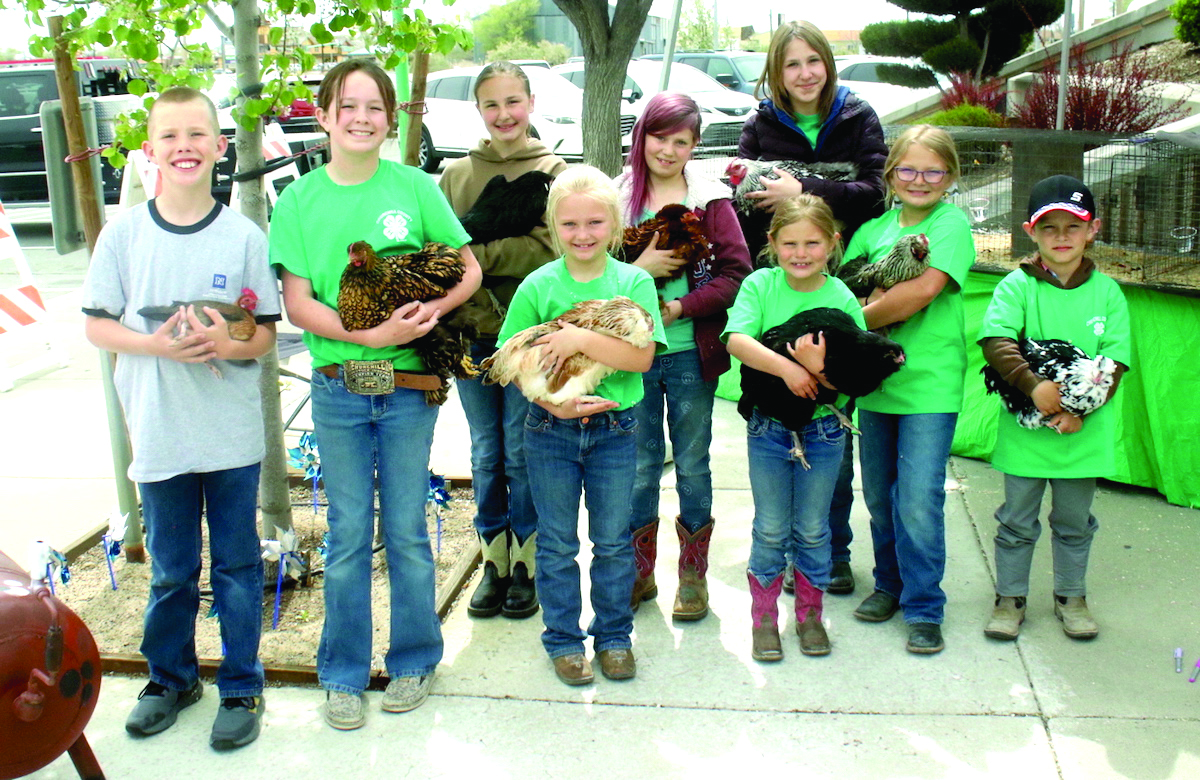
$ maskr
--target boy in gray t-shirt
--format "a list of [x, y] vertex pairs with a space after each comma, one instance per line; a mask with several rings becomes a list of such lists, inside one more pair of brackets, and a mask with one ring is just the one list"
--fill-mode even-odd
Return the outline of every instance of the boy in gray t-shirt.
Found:
[[[197, 701], [202, 693], [193, 633], [199, 600], [203, 514], [207, 516], [214, 600], [226, 651], [216, 676], [221, 700], [209, 743], [218, 750], [250, 744], [260, 732], [264, 672], [258, 657], [263, 579], [256, 520], [259, 467], [265, 452], [257, 359], [271, 349], [280, 312], [277, 282], [267, 263], [267, 239], [255, 224], [212, 199], [211, 171], [228, 146], [218, 127], [212, 102], [198, 91], [178, 86], [162, 93], [151, 110], [145, 151], [162, 173], [162, 192], [157, 198], [118, 215], [100, 234], [83, 292], [86, 336], [96, 346], [119, 354], [114, 378], [134, 448], [128, 476], [139, 484], [153, 575], [141, 646], [151, 676], [125, 726], [136, 737], [159, 733], [174, 723], [179, 710]], [[196, 305], [179, 306], [165, 319], [147, 309], [195, 301]], [[238, 305], [251, 312], [255, 327], [237, 321]]]

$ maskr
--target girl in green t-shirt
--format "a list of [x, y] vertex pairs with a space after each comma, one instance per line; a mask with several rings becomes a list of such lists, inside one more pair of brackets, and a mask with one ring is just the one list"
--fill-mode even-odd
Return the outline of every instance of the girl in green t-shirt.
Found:
[[847, 256], [868, 255], [873, 263], [886, 255], [902, 235], [924, 234], [929, 240], [930, 266], [921, 275], [885, 290], [875, 290], [866, 300], [863, 314], [869, 329], [889, 328], [888, 336], [903, 345], [907, 358], [904, 371], [873, 393], [858, 400], [864, 499], [870, 513], [875, 559], [875, 589], [854, 612], [857, 618], [870, 622], [885, 622], [900, 608], [909, 627], [907, 650], [920, 654], [939, 653], [944, 647], [941, 631], [945, 600], [940, 584], [945, 568], [944, 512], [946, 466], [963, 392], [966, 358], [961, 286], [974, 260], [974, 244], [965, 213], [942, 198], [957, 178], [959, 163], [953, 139], [942, 129], [921, 125], [910, 128], [895, 141], [885, 164], [885, 180], [899, 207], [864, 225], [849, 243]]

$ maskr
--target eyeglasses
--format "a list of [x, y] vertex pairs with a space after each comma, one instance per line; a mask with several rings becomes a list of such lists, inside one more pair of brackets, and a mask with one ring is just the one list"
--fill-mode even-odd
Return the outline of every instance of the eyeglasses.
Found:
[[911, 182], [916, 180], [920, 176], [924, 182], [931, 185], [935, 185], [941, 182], [946, 175], [948, 171], [938, 169], [921, 171], [907, 167], [897, 167], [892, 170], [898, 179], [905, 182]]

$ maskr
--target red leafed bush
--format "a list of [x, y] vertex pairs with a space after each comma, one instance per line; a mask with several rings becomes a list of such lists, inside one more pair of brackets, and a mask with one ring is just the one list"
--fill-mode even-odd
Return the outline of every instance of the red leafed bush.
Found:
[[949, 73], [950, 87], [944, 90], [941, 105], [943, 110], [949, 110], [963, 104], [968, 104], [999, 112], [1007, 92], [1002, 81], [997, 79], [977, 80], [971, 73], [957, 72]]
[[[1102, 60], [1088, 60], [1081, 45], [1072, 50], [1069, 64], [1064, 129], [1068, 130], [1119, 133], [1139, 133], [1188, 116], [1183, 97], [1172, 103], [1163, 103], [1157, 96], [1160, 83], [1152, 74], [1151, 66], [1132, 56], [1132, 47], [1128, 45], [1119, 51], [1114, 44], [1112, 57]], [[1054, 129], [1056, 122], [1059, 78], [1058, 67], [1054, 64], [1035, 77], [1016, 113], [1014, 124], [1028, 128]]]

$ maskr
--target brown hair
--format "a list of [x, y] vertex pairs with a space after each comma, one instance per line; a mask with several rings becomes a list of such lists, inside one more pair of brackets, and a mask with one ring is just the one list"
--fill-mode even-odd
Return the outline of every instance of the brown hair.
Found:
[[778, 255], [773, 245], [779, 233], [786, 227], [806, 219], [835, 245], [828, 259], [826, 271], [831, 274], [835, 272], [842, 256], [842, 248], [840, 238], [835, 238], [840, 231], [841, 226], [834, 216], [832, 210], [823, 198], [810, 193], [802, 193], [795, 197], [784, 200], [776, 206], [768, 231], [768, 241], [759, 254], [759, 258], [767, 260], [772, 265], [778, 265]]
[[378, 86], [389, 122], [389, 133], [394, 133], [397, 128], [396, 112], [398, 103], [395, 87], [389, 75], [373, 58], [353, 58], [338, 63], [325, 74], [318, 89], [317, 98], [318, 105], [327, 116], [336, 118], [337, 109], [334, 105], [340, 97], [345, 81], [351, 73], [361, 71], [374, 80]]
[[523, 83], [526, 95], [531, 97], [532, 93], [530, 81], [527, 75], [520, 66], [508, 61], [501, 60], [490, 63], [484, 66], [474, 81], [472, 92], [478, 105], [478, 92], [483, 83], [493, 78], [504, 76], [510, 76], [517, 79]]
[[792, 117], [796, 113], [791, 96], [783, 82], [783, 72], [787, 48], [791, 41], [798, 39], [808, 44], [821, 59], [826, 69], [826, 82], [819, 97], [818, 106], [820, 118], [823, 122], [831, 111], [838, 87], [836, 65], [831, 47], [821, 30], [808, 21], [792, 21], [778, 27], [772, 37], [764, 70], [755, 87], [755, 96], [759, 98], [764, 90], [776, 105]]
[[221, 134], [216, 108], [211, 99], [201, 91], [187, 86], [174, 86], [163, 91], [150, 107], [147, 119], [147, 131], [152, 123], [156, 108], [160, 103], [181, 104], [196, 101], [203, 103], [208, 110], [212, 125], [215, 134]]
[[910, 126], [894, 140], [885, 162], [883, 177], [888, 192], [886, 198], [889, 206], [894, 196], [891, 181], [891, 175], [898, 166], [901, 159], [911, 146], [918, 143], [926, 147], [943, 161], [947, 169], [946, 174], [951, 183], [957, 179], [960, 173], [960, 164], [955, 142], [948, 132], [941, 128], [926, 124]]

